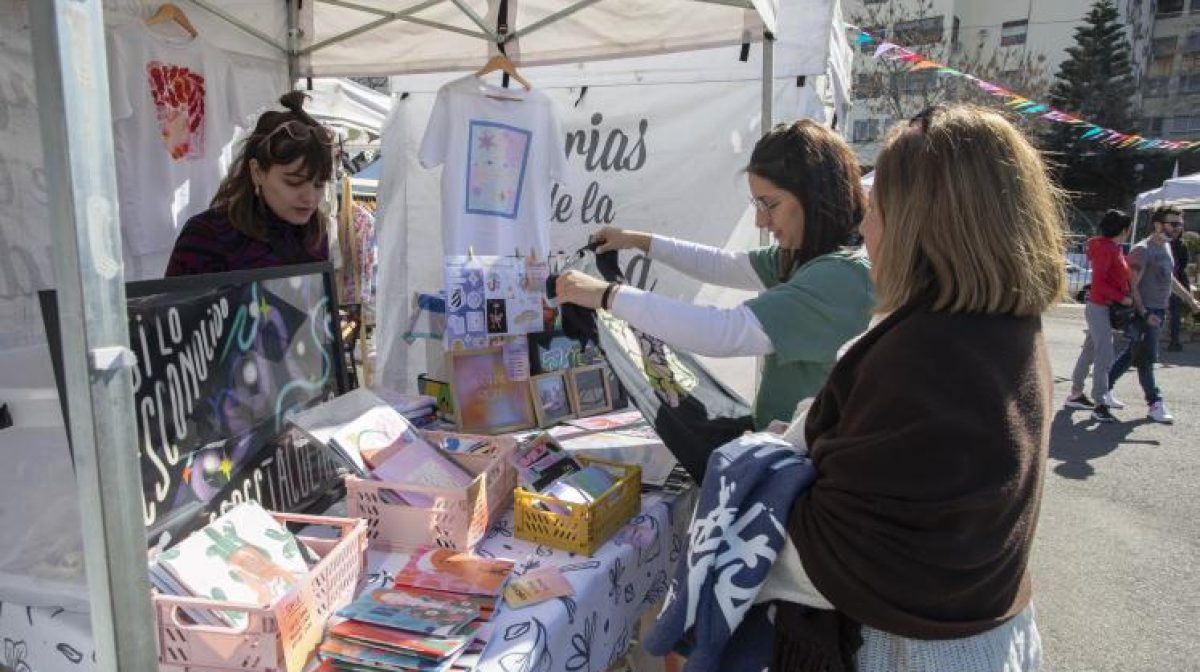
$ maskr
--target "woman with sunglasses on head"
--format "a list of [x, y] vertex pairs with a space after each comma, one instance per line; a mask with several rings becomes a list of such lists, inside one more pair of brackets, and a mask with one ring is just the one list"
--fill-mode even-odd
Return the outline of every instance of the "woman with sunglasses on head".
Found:
[[[794, 501], [786, 527], [799, 557], [793, 581], [808, 588], [776, 604], [774, 670], [828, 669], [868, 671], [1030, 672], [1039, 668], [1043, 652], [1033, 612], [1028, 564], [1038, 518], [1052, 419], [1053, 383], [1041, 316], [1064, 296], [1064, 200], [1039, 153], [1011, 123], [995, 111], [966, 107], [934, 108], [890, 131], [877, 160], [871, 205], [861, 226], [877, 291], [879, 321], [843, 354], [808, 412], [803, 431], [817, 480]], [[828, 667], [809, 666], [823, 653]]]
[[758, 228], [771, 232], [776, 244], [746, 252], [733, 252], [648, 233], [605, 227], [593, 237], [602, 242], [597, 253], [634, 248], [704, 283], [760, 292], [757, 296], [732, 309], [699, 306], [629, 287], [612, 285], [573, 270], [560, 276], [556, 288], [559, 301], [608, 310], [637, 329], [657, 337], [674, 347], [710, 357], [766, 356], [754, 410], [754, 426], [762, 430], [773, 420], [790, 421], [799, 401], [815, 394], [832, 366], [839, 348], [867, 327], [873, 296], [866, 256], [848, 248], [865, 207], [857, 160], [841, 136], [809, 119], [789, 125], [778, 125], [756, 144], [746, 170]]
[[252, 134], [246, 138], [208, 210], [189, 219], [178, 236], [165, 272], [167, 276], [214, 273], [320, 261], [328, 259], [325, 217], [319, 207], [323, 199], [325, 186], [333, 174], [332, 133], [303, 110], [304, 92], [292, 91], [279, 98], [286, 111], [263, 112]]

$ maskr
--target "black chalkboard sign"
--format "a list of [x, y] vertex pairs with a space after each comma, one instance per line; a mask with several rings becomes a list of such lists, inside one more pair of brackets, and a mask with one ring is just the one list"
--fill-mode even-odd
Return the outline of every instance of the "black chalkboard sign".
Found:
[[[275, 511], [303, 511], [332, 493], [340, 484], [336, 464], [319, 445], [311, 444], [286, 425], [286, 416], [344, 392], [345, 386], [331, 263], [319, 263], [128, 283], [126, 287], [130, 345], [138, 364], [131, 370], [142, 472], [144, 515], [150, 543], [156, 543], [161, 531], [178, 539], [239, 502], [252, 499]], [[40, 295], [60, 396], [65, 407], [60, 330], [54, 293], [48, 290]]]

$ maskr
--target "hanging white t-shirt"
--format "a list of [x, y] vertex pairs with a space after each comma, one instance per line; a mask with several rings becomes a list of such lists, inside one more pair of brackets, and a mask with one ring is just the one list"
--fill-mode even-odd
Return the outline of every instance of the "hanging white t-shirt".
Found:
[[243, 108], [235, 82], [233, 65], [228, 57], [199, 37], [181, 40], [156, 33], [138, 20], [115, 28], [109, 35], [110, 92], [123, 234], [133, 252], [140, 255], [171, 250], [180, 227], [192, 216], [207, 209], [223, 175], [222, 152], [243, 119]]
[[444, 165], [441, 181], [443, 246], [445, 255], [464, 255], [471, 247], [476, 254], [508, 256], [519, 250], [523, 255], [532, 250], [541, 257], [548, 255], [551, 212], [550, 194], [553, 181], [565, 181], [567, 172], [562, 133], [550, 99], [541, 91], [495, 87], [472, 75], [447, 83], [437, 94], [432, 114], [419, 150], [419, 160], [426, 169]]

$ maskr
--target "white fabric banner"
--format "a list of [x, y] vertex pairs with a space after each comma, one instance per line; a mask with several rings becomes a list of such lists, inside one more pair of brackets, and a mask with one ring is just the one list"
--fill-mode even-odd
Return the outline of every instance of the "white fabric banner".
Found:
[[[743, 169], [760, 134], [760, 82], [744, 81], [550, 88], [544, 90], [555, 102], [564, 134], [561, 146], [566, 151], [570, 180], [552, 191], [551, 241], [553, 250], [571, 253], [585, 244], [589, 235], [605, 224], [654, 232], [723, 247], [748, 248], [757, 245]], [[399, 390], [413, 390], [418, 373], [438, 373], [440, 348], [419, 341], [409, 346], [400, 336], [408, 322], [414, 292], [437, 292], [441, 280], [440, 169], [425, 170], [416, 163], [416, 150], [433, 106], [432, 92], [410, 94], [397, 103], [405, 123], [384, 133], [384, 158], [404, 148], [404, 167], [391, 164], [404, 183], [398, 190], [381, 191], [381, 272], [377, 341], [379, 384]], [[627, 251], [620, 260], [631, 281], [662, 294], [719, 305], [733, 305], [747, 294], [706, 286]], [[790, 121], [802, 116], [821, 117], [824, 109], [808, 87], [796, 88], [794, 79], [776, 80], [776, 118]], [[753, 359], [719, 361], [714, 371], [747, 397], [753, 397]]]

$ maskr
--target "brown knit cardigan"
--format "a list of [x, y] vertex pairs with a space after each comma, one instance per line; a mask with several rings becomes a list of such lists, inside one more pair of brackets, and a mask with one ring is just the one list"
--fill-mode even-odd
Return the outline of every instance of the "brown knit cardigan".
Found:
[[927, 302], [916, 302], [892, 314], [860, 339], [838, 362], [809, 412], [805, 431], [819, 478], [796, 500], [787, 526], [813, 584], [836, 607], [838, 618], [794, 605], [779, 605], [774, 670], [804, 669], [814, 650], [835, 654], [841, 647], [843, 664], [858, 644], [856, 629], [846, 629], [847, 620], [911, 639], [963, 638], [997, 627], [1024, 610], [1032, 596], [1027, 568], [1039, 508], [1049, 440], [1052, 378], [1039, 318], [932, 312]]

